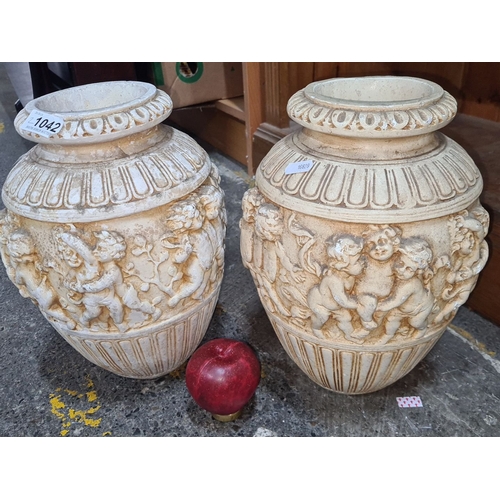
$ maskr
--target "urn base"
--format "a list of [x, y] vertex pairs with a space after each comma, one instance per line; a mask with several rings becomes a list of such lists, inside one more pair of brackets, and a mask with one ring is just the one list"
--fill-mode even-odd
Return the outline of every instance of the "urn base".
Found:
[[348, 345], [314, 338], [287, 324], [266, 311], [281, 344], [289, 356], [306, 375], [317, 384], [328, 390], [349, 395], [359, 395], [378, 391], [392, 384], [407, 374], [427, 355], [444, 333], [446, 326], [441, 326], [428, 332], [426, 336], [420, 339], [400, 342], [394, 345], [376, 346], [360, 346]]
[[197, 307], [175, 317], [149, 327], [122, 333], [103, 333], [88, 331], [80, 331], [70, 330], [59, 325], [53, 325], [60, 335], [75, 349], [88, 360], [100, 367], [122, 377], [138, 379], [154, 379], [166, 375], [181, 366], [191, 355], [202, 341], [211, 320], [220, 290], [216, 290], [209, 298]]

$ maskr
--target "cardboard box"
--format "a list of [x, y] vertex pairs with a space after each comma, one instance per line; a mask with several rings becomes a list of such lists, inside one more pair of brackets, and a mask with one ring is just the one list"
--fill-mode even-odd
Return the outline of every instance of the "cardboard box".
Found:
[[178, 108], [223, 99], [235, 97], [243, 95], [242, 62], [181, 63], [177, 62], [163, 62], [161, 63], [153, 63], [153, 77], [155, 85], [169, 94], [173, 102], [174, 108]]

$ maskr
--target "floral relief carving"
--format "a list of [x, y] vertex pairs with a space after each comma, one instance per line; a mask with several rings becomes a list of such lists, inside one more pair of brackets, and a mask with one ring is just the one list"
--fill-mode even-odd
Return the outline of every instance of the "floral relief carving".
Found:
[[[321, 339], [355, 344], [386, 345], [397, 337], [409, 340], [418, 339], [426, 335], [442, 322], [450, 320], [460, 305], [464, 303], [473, 287], [478, 274], [485, 264], [488, 253], [484, 239], [488, 222], [487, 213], [480, 207], [448, 217], [448, 224], [454, 249], [451, 255], [436, 255], [430, 239], [405, 234], [404, 225], [375, 224], [356, 224], [356, 234], [342, 233], [332, 234], [321, 237], [298, 220], [296, 214], [268, 202], [256, 188], [251, 188], [243, 199], [243, 217], [240, 223], [243, 262], [251, 272], [263, 303], [270, 312], [289, 320], [303, 332]], [[445, 287], [441, 284], [446, 272]]]

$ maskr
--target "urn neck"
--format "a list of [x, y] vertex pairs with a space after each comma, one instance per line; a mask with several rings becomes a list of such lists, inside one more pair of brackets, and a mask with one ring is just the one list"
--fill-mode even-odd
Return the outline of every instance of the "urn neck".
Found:
[[122, 138], [102, 143], [92, 144], [85, 143], [81, 144], [60, 144], [44, 143], [40, 144], [32, 150], [32, 154], [36, 156], [37, 161], [44, 161], [58, 164], [62, 164], [66, 167], [73, 165], [78, 165], [90, 163], [107, 162], [118, 159], [125, 158], [135, 155], [147, 150], [168, 139], [171, 134], [171, 128], [158, 125], [144, 131]]
[[414, 158], [432, 151], [439, 147], [442, 142], [438, 133], [430, 133], [407, 137], [362, 139], [354, 137], [347, 137], [337, 136], [304, 128], [298, 134], [298, 140], [309, 150], [319, 152], [323, 155], [354, 161], [358, 160], [377, 161], [402, 160], [408, 158]]

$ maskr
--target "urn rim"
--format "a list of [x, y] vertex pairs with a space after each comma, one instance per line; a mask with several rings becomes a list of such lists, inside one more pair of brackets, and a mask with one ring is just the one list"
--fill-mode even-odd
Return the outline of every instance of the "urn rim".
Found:
[[311, 83], [293, 95], [288, 102], [287, 111], [292, 120], [309, 129], [333, 135], [372, 138], [400, 137], [424, 134], [440, 129], [450, 122], [457, 113], [457, 101], [438, 84], [421, 78], [406, 76], [364, 76], [356, 77], [334, 78]]
[[398, 76], [368, 76], [356, 78], [337, 78], [314, 82], [306, 86], [304, 90], [305, 95], [315, 102], [330, 106], [336, 106], [348, 109], [370, 110], [393, 109], [411, 109], [426, 106], [440, 100], [444, 93], [443, 87], [433, 82], [414, 77]]
[[[16, 129], [19, 134], [30, 141], [48, 144], [82, 144], [106, 142], [131, 135], [153, 127], [167, 118], [172, 113], [173, 105], [170, 96], [150, 83], [137, 81], [111, 81], [94, 83], [64, 89], [41, 96], [27, 103], [24, 109], [19, 112], [14, 123]], [[61, 119], [64, 123], [60, 131], [50, 137], [44, 137], [21, 127], [33, 111], [47, 113]]]

